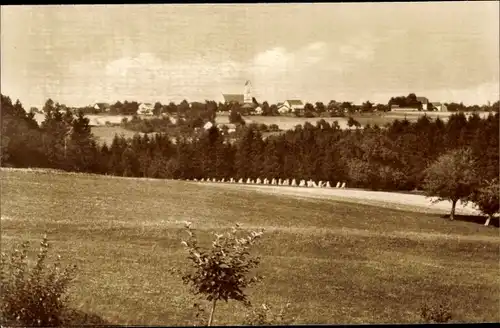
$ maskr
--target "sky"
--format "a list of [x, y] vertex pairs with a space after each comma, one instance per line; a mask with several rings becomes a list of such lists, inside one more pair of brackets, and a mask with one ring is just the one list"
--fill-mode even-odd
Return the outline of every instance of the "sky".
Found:
[[1, 6], [1, 93], [30, 106], [41, 107], [48, 98], [70, 106], [83, 106], [99, 102], [133, 101], [152, 102], [222, 100], [222, 93], [243, 93], [245, 81], [251, 80], [252, 94], [260, 102], [267, 100], [271, 103], [292, 99], [314, 102], [349, 101], [359, 104], [365, 101], [387, 103], [390, 97], [415, 93], [432, 101], [459, 102], [466, 104], [485, 104], [499, 99], [500, 56], [499, 51], [499, 3], [494, 1], [461, 2], [384, 3], [242, 4], [225, 5], [191, 4], [101, 5]]

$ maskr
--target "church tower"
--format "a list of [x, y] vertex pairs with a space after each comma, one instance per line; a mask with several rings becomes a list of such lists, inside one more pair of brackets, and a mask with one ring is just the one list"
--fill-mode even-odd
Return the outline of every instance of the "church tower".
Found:
[[245, 104], [250, 103], [252, 103], [251, 88], [251, 83], [248, 79], [245, 84], [244, 93], [244, 102]]

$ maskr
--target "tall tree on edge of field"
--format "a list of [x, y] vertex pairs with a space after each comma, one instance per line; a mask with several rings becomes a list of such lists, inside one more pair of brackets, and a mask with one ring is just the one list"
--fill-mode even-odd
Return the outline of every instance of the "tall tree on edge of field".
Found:
[[456, 204], [459, 200], [464, 203], [468, 201], [474, 190], [478, 187], [479, 181], [476, 169], [476, 160], [469, 147], [450, 151], [442, 155], [425, 170], [425, 176], [423, 186], [425, 192], [428, 197], [438, 197], [433, 202], [448, 200], [452, 201], [452, 207], [449, 219], [454, 220]]

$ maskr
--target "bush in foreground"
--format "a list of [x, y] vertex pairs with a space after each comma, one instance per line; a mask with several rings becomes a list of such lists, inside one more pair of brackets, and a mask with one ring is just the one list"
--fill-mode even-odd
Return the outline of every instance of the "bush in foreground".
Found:
[[1, 294], [0, 312], [2, 319], [2, 323], [33, 326], [58, 326], [63, 324], [63, 314], [67, 310], [65, 296], [69, 283], [73, 280], [76, 267], [71, 266], [61, 270], [59, 255], [52, 266], [46, 264], [49, 247], [46, 235], [40, 244], [40, 249], [34, 266], [30, 267], [28, 256], [29, 242], [24, 242], [18, 249], [14, 249], [10, 257], [2, 252], [1, 257], [0, 295]]
[[205, 250], [198, 246], [198, 241], [193, 229], [187, 223], [186, 228], [189, 235], [188, 240], [182, 242], [189, 254], [188, 258], [192, 263], [193, 270], [182, 274], [182, 279], [184, 283], [191, 286], [192, 290], [195, 295], [202, 295], [207, 301], [211, 302], [211, 308], [207, 324], [209, 327], [212, 323], [217, 302], [221, 300], [227, 301], [231, 299], [242, 302], [246, 305], [251, 305], [244, 291], [245, 288], [254, 283], [260, 281], [262, 277], [256, 276], [249, 277], [251, 270], [255, 268], [259, 263], [259, 259], [250, 255], [250, 249], [260, 237], [263, 232], [252, 231], [246, 236], [239, 235], [239, 226], [237, 225], [229, 232], [225, 234], [215, 234], [216, 238], [212, 243], [212, 248]]

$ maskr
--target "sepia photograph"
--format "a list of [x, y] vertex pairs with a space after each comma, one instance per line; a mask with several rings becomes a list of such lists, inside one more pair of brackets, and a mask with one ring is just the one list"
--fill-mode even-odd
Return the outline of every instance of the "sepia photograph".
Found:
[[500, 143], [500, 1], [419, 1], [411, 2], [254, 3], [1, 5], [0, 210], [0, 323], [1, 327], [138, 326], [247, 326], [472, 323], [500, 323]]

